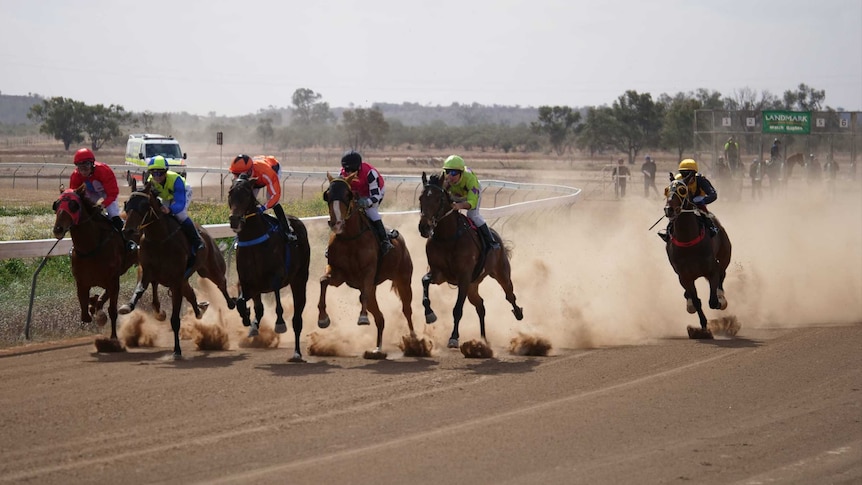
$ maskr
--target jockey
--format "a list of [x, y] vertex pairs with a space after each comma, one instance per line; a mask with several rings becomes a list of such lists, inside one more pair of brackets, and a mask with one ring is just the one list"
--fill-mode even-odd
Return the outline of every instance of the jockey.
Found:
[[379, 213], [378, 208], [385, 194], [384, 180], [375, 167], [368, 163], [363, 161], [361, 156], [357, 151], [350, 150], [345, 152], [341, 160], [342, 169], [340, 174], [343, 179], [356, 172], [357, 176], [351, 181], [351, 189], [358, 197], [359, 206], [363, 208], [379, 240], [381, 253], [385, 255], [394, 247], [390, 241]]
[[772, 162], [778, 161], [781, 157], [781, 141], [777, 138], [775, 138], [772, 145], [770, 149], [770, 157]]
[[451, 155], [445, 161], [443, 167], [443, 174], [444, 180], [443, 187], [450, 195], [454, 201], [452, 205], [453, 210], [467, 209], [466, 216], [474, 223], [487, 248], [494, 249], [500, 249], [501, 245], [494, 237], [480, 213], [481, 193], [481, 187], [477, 177], [465, 164], [463, 158], [457, 155]]
[[[716, 223], [714, 214], [710, 213], [706, 206], [717, 200], [718, 196], [717, 192], [709, 180], [704, 176], [698, 172], [698, 166], [696, 161], [692, 159], [685, 159], [680, 162], [679, 169], [679, 173], [673, 177], [677, 180], [681, 180], [686, 183], [688, 190], [688, 197], [697, 207], [703, 214], [702, 220], [705, 222], [712, 236], [716, 235], [718, 231], [718, 227]], [[667, 242], [670, 237], [672, 223], [669, 223], [665, 234], [658, 233], [661, 238]], [[667, 196], [668, 189], [666, 187], [665, 194]]]
[[261, 188], [266, 187], [267, 201], [257, 209], [262, 215], [266, 209], [272, 209], [286, 238], [290, 242], [295, 242], [297, 237], [280, 203], [281, 191], [279, 174], [280, 170], [280, 165], [275, 157], [270, 156], [253, 159], [246, 155], [240, 154], [235, 157], [230, 167], [230, 172], [234, 175], [234, 179], [245, 173], [250, 179], [254, 178], [254, 196], [257, 197]]
[[149, 174], [147, 181], [157, 193], [162, 203], [161, 210], [163, 214], [173, 215], [180, 224], [183, 232], [190, 242], [191, 256], [195, 256], [197, 252], [204, 248], [204, 244], [194, 223], [188, 215], [187, 210], [191, 200], [191, 188], [179, 174], [168, 169], [164, 156], [158, 155], [148, 160], [148, 170]]
[[[69, 185], [71, 189], [76, 189], [82, 185], [86, 186], [86, 197], [90, 202], [104, 207], [114, 228], [122, 234], [124, 222], [120, 217], [120, 211], [118, 203], [119, 190], [115, 174], [110, 166], [95, 160], [93, 152], [87, 148], [81, 148], [75, 153], [73, 161], [76, 168], [70, 175]], [[130, 240], [126, 242], [126, 250], [131, 251], [136, 249], [136, 244]]]

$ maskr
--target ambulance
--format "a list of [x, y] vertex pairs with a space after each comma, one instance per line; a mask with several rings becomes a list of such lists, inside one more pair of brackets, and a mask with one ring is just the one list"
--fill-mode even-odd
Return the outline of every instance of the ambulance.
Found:
[[174, 137], [157, 134], [129, 134], [125, 155], [125, 164], [130, 167], [126, 173], [127, 182], [134, 192], [137, 188], [138, 183], [143, 183], [146, 179], [148, 162], [153, 157], [161, 155], [165, 158], [170, 170], [179, 173], [184, 179], [186, 175], [186, 164], [187, 154], [182, 151], [179, 143]]

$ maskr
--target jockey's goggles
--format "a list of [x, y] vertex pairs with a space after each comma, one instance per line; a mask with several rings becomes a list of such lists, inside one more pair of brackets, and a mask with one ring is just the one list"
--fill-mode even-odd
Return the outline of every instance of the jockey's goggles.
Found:
[[166, 174], [166, 170], [150, 170], [151, 175], [156, 176], [163, 176]]
[[453, 169], [449, 169], [445, 171], [447, 175], [454, 176], [462, 174], [460, 170]]

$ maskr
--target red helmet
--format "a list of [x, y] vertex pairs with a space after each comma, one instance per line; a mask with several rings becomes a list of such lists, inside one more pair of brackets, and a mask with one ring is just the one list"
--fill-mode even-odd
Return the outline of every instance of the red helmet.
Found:
[[77, 165], [78, 164], [95, 162], [95, 157], [92, 151], [88, 148], [81, 148], [75, 153], [73, 162]]
[[238, 175], [247, 172], [252, 169], [253, 165], [253, 160], [249, 156], [242, 154], [236, 156], [231, 164], [229, 169], [231, 173]]

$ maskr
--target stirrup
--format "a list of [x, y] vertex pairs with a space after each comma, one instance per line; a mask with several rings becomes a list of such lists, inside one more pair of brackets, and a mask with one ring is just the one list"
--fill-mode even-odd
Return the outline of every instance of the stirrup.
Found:
[[390, 250], [394, 249], [394, 246], [388, 239], [380, 243], [380, 250], [383, 255], [386, 255]]
[[298, 238], [294, 232], [288, 231], [284, 231], [284, 235], [286, 239], [289, 243], [297, 242]]
[[127, 251], [129, 252], [133, 252], [137, 250], [138, 249], [138, 245], [135, 241], [131, 240], [127, 240], [125, 246]]

